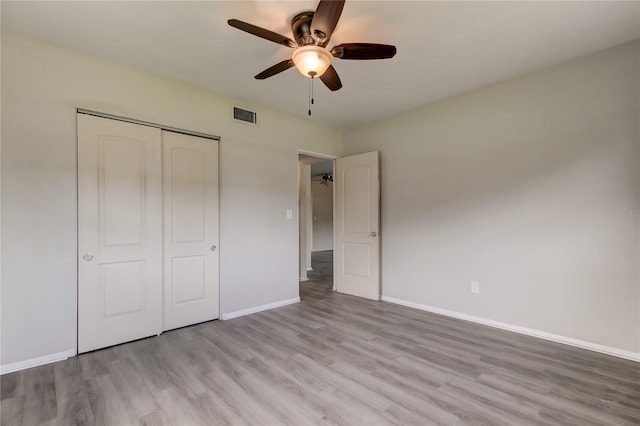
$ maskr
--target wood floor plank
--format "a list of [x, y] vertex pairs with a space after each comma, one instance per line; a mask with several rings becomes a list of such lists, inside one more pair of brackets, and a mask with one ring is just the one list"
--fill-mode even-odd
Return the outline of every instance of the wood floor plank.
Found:
[[80, 365], [80, 357], [75, 357], [67, 360], [54, 364], [54, 373], [56, 389], [57, 417], [56, 419], [59, 424], [78, 425], [89, 424], [94, 424], [94, 411], [92, 406], [95, 405], [95, 397], [89, 384], [82, 376], [82, 369]]
[[23, 393], [23, 395], [9, 397], [5, 398], [0, 401], [0, 423], [3, 425], [22, 425], [25, 413], [25, 403], [26, 397]]
[[143, 376], [137, 372], [131, 360], [127, 357], [123, 356], [123, 361], [119, 369], [110, 376], [112, 382], [114, 387], [121, 396], [124, 404], [132, 419], [139, 419], [154, 412], [159, 408], [152, 393], [148, 387], [147, 382]]
[[270, 409], [261, 398], [256, 398], [251, 396], [251, 389], [247, 389], [245, 384], [241, 382], [242, 374], [235, 375], [231, 377], [224, 371], [216, 370], [211, 375], [212, 382], [217, 386], [221, 386], [227, 396], [226, 401], [229, 406], [235, 408], [235, 413], [252, 425], [265, 424], [281, 424], [277, 417]]
[[634, 362], [409, 308], [331, 292], [331, 252], [313, 252], [310, 280], [300, 284], [301, 303], [226, 321], [212, 321], [168, 332], [161, 335], [77, 356], [65, 361], [4, 375], [0, 380], [0, 425], [253, 425], [532, 425], [637, 425], [640, 418], [640, 364]]
[[525, 382], [506, 376], [499, 377], [488, 374], [483, 374], [478, 382], [516, 397], [521, 401], [527, 402], [542, 407], [540, 415], [543, 419], [552, 418], [557, 415], [566, 419], [566, 421], [572, 424], [597, 424], [602, 425], [627, 424], [624, 420], [619, 418], [613, 417], [593, 407], [567, 400], [555, 397], [545, 388], [531, 387], [530, 382]]
[[332, 365], [333, 369], [350, 379], [359, 383], [374, 392], [386, 398], [389, 402], [389, 409], [393, 406], [402, 408], [420, 414], [423, 421], [435, 424], [452, 424], [459, 419], [454, 415], [424, 400], [404, 391], [402, 387], [392, 385], [374, 374], [370, 371], [364, 371], [353, 364], [349, 364], [346, 360], [336, 362]]
[[[7, 374], [0, 379], [0, 400], [12, 398], [19, 394], [20, 392], [18, 389], [18, 381], [22, 376], [19, 374]], [[21, 393], [24, 394], [24, 390]]]

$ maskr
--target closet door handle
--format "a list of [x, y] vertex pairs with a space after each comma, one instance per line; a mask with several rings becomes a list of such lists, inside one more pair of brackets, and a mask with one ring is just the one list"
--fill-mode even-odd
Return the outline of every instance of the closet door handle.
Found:
[[92, 253], [87, 253], [83, 255], [83, 260], [87, 261], [88, 262], [93, 260], [94, 256]]
[[216, 245], [212, 245], [210, 248], [210, 249], [212, 252], [216, 250], [217, 249]]
[[377, 236], [377, 232], [373, 231], [374, 232], [370, 232], [369, 236], [371, 237], [375, 237]]

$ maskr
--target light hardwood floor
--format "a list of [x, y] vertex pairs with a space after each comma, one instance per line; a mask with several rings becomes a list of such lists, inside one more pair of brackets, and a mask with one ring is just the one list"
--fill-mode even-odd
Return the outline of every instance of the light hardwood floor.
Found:
[[1, 376], [2, 425], [71, 424], [274, 425], [310, 425], [333, 424], [370, 425], [442, 425], [483, 424], [510, 425], [549, 424], [596, 425], [637, 425], [640, 417], [640, 364], [387, 303], [370, 301], [330, 292], [331, 280], [327, 253], [316, 254], [312, 280], [301, 285], [302, 303], [232, 320], [204, 323], [146, 339], [74, 357], [62, 362]]

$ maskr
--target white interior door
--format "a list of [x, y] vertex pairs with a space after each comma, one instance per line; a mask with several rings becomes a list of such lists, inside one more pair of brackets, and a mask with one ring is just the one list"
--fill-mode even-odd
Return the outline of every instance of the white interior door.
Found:
[[379, 151], [336, 159], [334, 180], [335, 186], [335, 251], [334, 256], [335, 262], [334, 275], [336, 291], [380, 301], [380, 254], [379, 231], [380, 214]]
[[167, 330], [214, 319], [219, 317], [219, 288], [218, 225], [218, 141], [171, 132], [163, 131], [163, 182], [164, 204], [164, 329]]
[[78, 351], [83, 352], [161, 333], [162, 283], [162, 246], [161, 133], [159, 129], [80, 114], [78, 118], [78, 217], [79, 280], [78, 297], [79, 309]]

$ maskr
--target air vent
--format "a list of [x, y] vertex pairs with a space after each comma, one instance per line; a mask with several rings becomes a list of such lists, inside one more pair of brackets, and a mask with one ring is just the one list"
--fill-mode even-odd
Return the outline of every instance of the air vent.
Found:
[[234, 119], [248, 123], [253, 124], [257, 124], [257, 115], [255, 112], [236, 107], [233, 107], [233, 115]]

